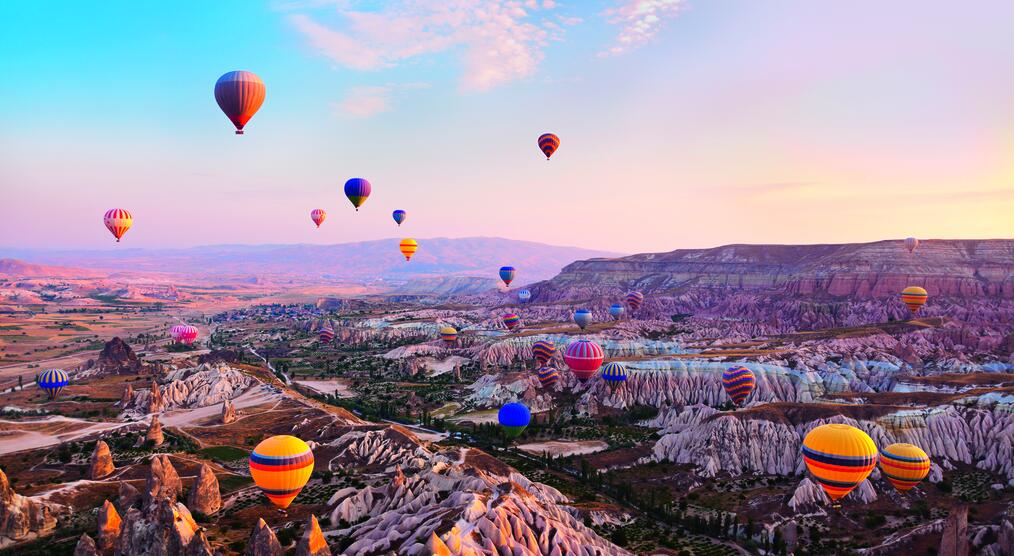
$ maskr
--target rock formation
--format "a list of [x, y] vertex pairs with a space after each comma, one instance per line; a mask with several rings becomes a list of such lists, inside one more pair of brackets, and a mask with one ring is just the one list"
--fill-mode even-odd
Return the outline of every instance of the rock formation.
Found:
[[219, 511], [221, 507], [221, 498], [218, 480], [215, 474], [207, 463], [202, 463], [197, 477], [189, 493], [187, 504], [191, 510], [209, 516]]
[[6, 474], [0, 468], [0, 540], [7, 538], [15, 541], [25, 539], [32, 535], [42, 536], [51, 532], [56, 526], [56, 519], [52, 513], [56, 506], [50, 503], [17, 494], [10, 485]]
[[116, 548], [116, 554], [128, 556], [155, 556], [181, 554], [199, 554], [204, 555], [213, 553], [205, 536], [197, 534], [199, 528], [184, 504], [161, 498], [142, 510], [131, 508], [124, 517], [120, 536]]
[[197, 531], [197, 532], [184, 551], [183, 556], [214, 556], [221, 553], [217, 553], [212, 551], [210, 544], [206, 536], [203, 527]]
[[115, 337], [107, 342], [99, 355], [96, 363], [96, 367], [100, 375], [121, 374], [133, 374], [138, 372], [142, 369], [142, 364], [129, 345], [118, 337]]
[[172, 409], [205, 407], [222, 403], [241, 394], [256, 382], [253, 378], [225, 364], [203, 364], [195, 367], [171, 371], [166, 374], [161, 385], [154, 382], [150, 390], [141, 390], [136, 393], [126, 412], [129, 417], [140, 418], [147, 413], [156, 413]]
[[236, 411], [234, 406], [230, 400], [224, 400], [221, 415], [221, 420], [222, 424], [228, 424], [233, 422], [237, 419], [236, 415]]
[[426, 544], [427, 551], [434, 556], [451, 556], [450, 550], [447, 546], [435, 533], [431, 533], [430, 537]]
[[120, 405], [121, 409], [125, 409], [132, 402], [134, 395], [134, 390], [132, 385], [128, 383], [125, 388], [123, 393], [121, 397]]
[[956, 504], [952, 509], [950, 514], [944, 523], [940, 546], [938, 553], [939, 556], [968, 556], [969, 552], [968, 523], [968, 506], [965, 504]]
[[99, 550], [103, 552], [111, 552], [119, 537], [121, 531], [122, 521], [120, 516], [112, 504], [106, 499], [100, 509], [97, 520], [97, 531], [96, 544]]
[[145, 442], [151, 442], [154, 447], [161, 446], [165, 440], [161, 425], [157, 415], [152, 415], [150, 425], [145, 436]]
[[110, 475], [115, 469], [109, 447], [103, 440], [97, 440], [90, 462], [89, 478], [95, 480]]
[[74, 549], [73, 556], [100, 556], [95, 542], [88, 534], [82, 534]]
[[118, 493], [117, 503], [122, 511], [124, 512], [136, 503], [140, 498], [140, 493], [136, 488], [127, 482], [124, 481], [120, 483]]
[[245, 556], [283, 556], [284, 552], [275, 534], [262, 518], [259, 518], [252, 532], [244, 552]]
[[[147, 405], [147, 413], [157, 413], [163, 411], [165, 408], [165, 403], [162, 397], [161, 389], [157, 381], [153, 380], [148, 394]], [[135, 401], [135, 407], [137, 404]]]
[[144, 494], [144, 506], [148, 507], [159, 500], [175, 501], [182, 492], [182, 483], [178, 474], [167, 455], [156, 455], [151, 457], [150, 468], [150, 474], [146, 483], [146, 488]]
[[307, 522], [302, 535], [296, 546], [295, 556], [331, 556], [331, 552], [315, 515], [311, 515]]

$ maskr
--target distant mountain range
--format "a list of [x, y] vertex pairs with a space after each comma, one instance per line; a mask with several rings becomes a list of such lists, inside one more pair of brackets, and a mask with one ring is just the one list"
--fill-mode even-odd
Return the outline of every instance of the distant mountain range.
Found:
[[518, 268], [515, 286], [552, 278], [565, 266], [575, 260], [618, 255], [614, 253], [501, 238], [472, 237], [419, 239], [419, 250], [408, 263], [398, 250], [399, 239], [380, 240], [332, 245], [220, 245], [178, 249], [136, 249], [118, 245], [116, 249], [97, 251], [51, 251], [16, 249], [0, 249], [0, 255], [20, 259], [17, 263], [28, 269], [34, 263], [37, 268], [31, 276], [40, 276], [41, 264], [57, 265], [109, 272], [110, 276], [154, 273], [185, 276], [193, 279], [299, 281], [303, 280], [374, 284], [415, 282], [422, 280], [443, 283], [443, 287], [454, 286], [451, 277], [475, 277], [482, 281], [466, 280], [470, 289], [494, 286], [500, 266], [509, 265]]

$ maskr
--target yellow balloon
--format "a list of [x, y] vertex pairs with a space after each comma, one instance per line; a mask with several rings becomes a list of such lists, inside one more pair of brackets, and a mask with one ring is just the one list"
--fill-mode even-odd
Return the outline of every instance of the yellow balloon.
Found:
[[255, 483], [274, 505], [282, 509], [287, 508], [306, 484], [313, 470], [314, 458], [310, 447], [299, 438], [287, 435], [278, 435], [266, 439], [259, 443], [251, 454], [249, 464], [251, 475]]
[[872, 439], [864, 432], [857, 428], [843, 424], [826, 424], [815, 428], [805, 438], [801, 448], [804, 461], [813, 476], [832, 500], [837, 500], [850, 492], [870, 475], [877, 461], [877, 449]]
[[399, 247], [401, 252], [405, 257], [407, 262], [418, 249], [418, 244], [416, 240], [409, 238], [407, 238], [402, 240]]

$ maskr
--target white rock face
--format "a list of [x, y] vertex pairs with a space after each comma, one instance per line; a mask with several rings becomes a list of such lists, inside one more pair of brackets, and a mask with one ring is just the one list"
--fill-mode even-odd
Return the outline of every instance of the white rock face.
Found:
[[[227, 400], [238, 396], [256, 382], [253, 378], [223, 363], [217, 364], [203, 364], [197, 367], [175, 370], [167, 374], [164, 382], [160, 387], [162, 401], [156, 409], [160, 411], [181, 408], [193, 408], [219, 404]], [[145, 415], [150, 407], [151, 393], [149, 389], [137, 391], [125, 409], [127, 415], [136, 418]]]

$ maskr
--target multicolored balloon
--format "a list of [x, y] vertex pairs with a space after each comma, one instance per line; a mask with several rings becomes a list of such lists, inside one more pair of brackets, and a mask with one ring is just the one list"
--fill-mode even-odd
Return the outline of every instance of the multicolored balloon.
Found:
[[508, 313], [503, 315], [502, 314], [502, 319], [507, 328], [512, 331], [520, 325], [521, 318], [517, 314], [513, 313]]
[[601, 347], [596, 343], [589, 340], [581, 339], [569, 344], [564, 354], [564, 360], [568, 366], [579, 380], [583, 382], [592, 377], [601, 366], [604, 358], [604, 353]]
[[550, 158], [558, 148], [560, 144], [560, 140], [557, 135], [550, 133], [544, 133], [538, 139], [538, 144], [539, 148], [543, 153], [548, 161]]
[[545, 366], [551, 359], [555, 353], [555, 343], [548, 340], [542, 340], [535, 342], [532, 346], [532, 351], [537, 363], [541, 366]]
[[574, 312], [573, 318], [574, 322], [579, 326], [581, 330], [585, 330], [587, 326], [592, 320], [592, 315], [590, 311], [586, 309], [579, 309]]
[[513, 281], [516, 273], [516, 269], [512, 266], [504, 266], [499, 269], [499, 276], [506, 286], [509, 287], [511, 282]]
[[914, 237], [909, 237], [904, 240], [904, 244], [907, 250], [911, 253], [918, 247], [919, 243], [918, 239]]
[[928, 475], [932, 463], [925, 451], [915, 445], [907, 443], [894, 443], [880, 450], [880, 467], [883, 474], [897, 490], [904, 492], [912, 489]]
[[369, 181], [363, 178], [351, 178], [344, 184], [344, 193], [356, 209], [356, 212], [366, 202], [372, 191], [372, 187]]
[[868, 477], [876, 464], [878, 451], [872, 439], [864, 432], [853, 426], [835, 423], [822, 425], [810, 431], [804, 439], [801, 449], [804, 461], [810, 472], [833, 502], [846, 495]]
[[392, 216], [395, 222], [400, 226], [405, 220], [407, 216], [406, 211], [400, 209], [393, 211]]
[[627, 305], [630, 307], [631, 311], [637, 311], [643, 302], [645, 296], [639, 291], [632, 291], [627, 294], [626, 299]]
[[170, 332], [173, 341], [180, 344], [189, 345], [193, 343], [198, 336], [199, 332], [197, 328], [188, 324], [178, 324], [171, 327]]
[[306, 484], [313, 470], [314, 464], [313, 454], [309, 446], [299, 438], [287, 435], [279, 435], [265, 439], [256, 446], [249, 459], [249, 470], [255, 483], [275, 506], [281, 509], [286, 509]]
[[612, 304], [609, 309], [609, 313], [615, 320], [619, 320], [622, 315], [624, 311], [623, 305], [618, 304]]
[[325, 344], [329, 343], [333, 341], [335, 337], [335, 333], [333, 329], [329, 326], [322, 326], [318, 331], [318, 335], [320, 342]]
[[518, 291], [518, 298], [520, 302], [525, 303], [531, 299], [532, 295], [529, 289], [523, 289]]
[[243, 128], [263, 104], [266, 94], [266, 87], [262, 80], [255, 74], [245, 71], [232, 71], [221, 76], [216, 83], [214, 91], [216, 100], [220, 108], [235, 126], [237, 135], [244, 134]]
[[542, 387], [547, 388], [558, 382], [560, 377], [557, 369], [553, 367], [543, 366], [537, 372], [538, 379]]
[[120, 242], [121, 237], [129, 230], [132, 225], [132, 215], [126, 210], [118, 208], [114, 208], [107, 211], [104, 216], [104, 225], [112, 234], [116, 238], [116, 242]]
[[42, 372], [37, 379], [37, 385], [45, 391], [50, 400], [55, 400], [61, 391], [66, 387], [69, 382], [69, 376], [67, 372], [61, 369], [49, 369]]
[[458, 332], [456, 328], [448, 326], [441, 328], [440, 333], [441, 339], [448, 347], [453, 346], [456, 344], [458, 336]]
[[317, 208], [319, 209], [313, 209], [310, 214], [311, 219], [315, 224], [318, 229], [325, 219], [327, 215], [325, 210]]
[[627, 379], [627, 373], [625, 368], [621, 363], [615, 362], [610, 362], [603, 366], [601, 375], [604, 380], [609, 382], [618, 383], [625, 382]]
[[416, 240], [409, 238], [404, 238], [400, 243], [399, 248], [401, 252], [405, 257], [408, 262], [414, 254], [418, 248], [418, 244]]
[[732, 366], [723, 372], [722, 380], [725, 391], [736, 406], [742, 406], [754, 389], [756, 384], [756, 379], [754, 373], [749, 369], [743, 366]]
[[902, 301], [909, 309], [913, 314], [917, 313], [928, 300], [928, 293], [924, 288], [917, 286], [909, 286], [902, 291], [900, 296]]
[[511, 402], [502, 406], [498, 413], [498, 419], [499, 423], [503, 428], [508, 439], [512, 439], [520, 435], [526, 428], [529, 425], [531, 417], [529, 409], [523, 404], [516, 402]]

